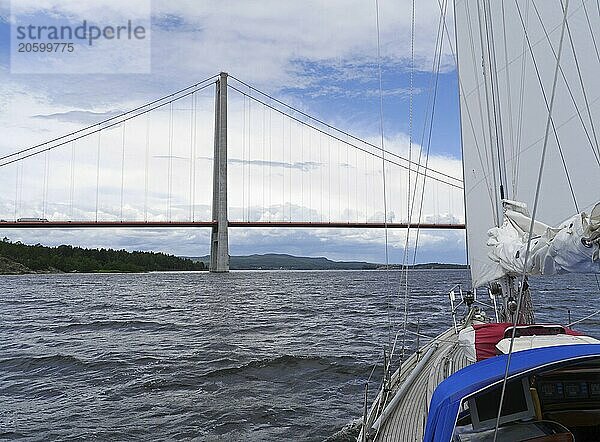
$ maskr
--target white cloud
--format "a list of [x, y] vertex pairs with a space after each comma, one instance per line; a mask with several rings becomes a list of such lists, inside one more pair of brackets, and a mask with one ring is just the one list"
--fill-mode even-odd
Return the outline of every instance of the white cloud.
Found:
[[[293, 88], [315, 95], [375, 98], [378, 92], [368, 85], [375, 77], [376, 42], [374, 5], [370, 2], [341, 0], [328, 2], [234, 1], [217, 3], [190, 1], [153, 1], [152, 75], [76, 76], [19, 76], [0, 69], [0, 120], [4, 135], [0, 141], [0, 153], [6, 153], [80, 128], [84, 121], [113, 115], [119, 109], [127, 109], [222, 70], [230, 71], [243, 80], [272, 92]], [[335, 142], [325, 148], [320, 134], [294, 126], [293, 141], [285, 140], [285, 128], [274, 126], [268, 150], [261, 133], [262, 117], [256, 104], [252, 134], [244, 133], [241, 100], [230, 94], [230, 211], [232, 218], [264, 220], [285, 219], [357, 221], [383, 219], [381, 161]], [[205, 96], [199, 112], [199, 140], [196, 152], [196, 187], [190, 189], [190, 147], [189, 106], [178, 111], [174, 130], [176, 142], [168, 159], [168, 113], [164, 110], [154, 113], [151, 122], [152, 141], [149, 147], [149, 181], [146, 187], [145, 121], [127, 124], [123, 214], [134, 219], [166, 219], [168, 209], [172, 219], [189, 219], [189, 201], [194, 193], [196, 219], [210, 215], [212, 165], [212, 88]], [[46, 217], [70, 217], [92, 219], [96, 217], [96, 179], [100, 182], [98, 217], [113, 220], [121, 213], [121, 127], [102, 134], [100, 167], [97, 167], [97, 140], [93, 135], [88, 142], [75, 143], [74, 195], [71, 204], [71, 146], [66, 146], [48, 155], [53, 171], [45, 175], [45, 154], [26, 163], [20, 171], [6, 168], [0, 178], [2, 189], [10, 189], [0, 197], [0, 217], [14, 218], [15, 200], [19, 216], [31, 216], [45, 210]], [[324, 232], [232, 232], [232, 250], [271, 244], [276, 251], [297, 247], [308, 253], [309, 244], [328, 244], [327, 254], [350, 257], [334, 248], [360, 247], [360, 243], [382, 245], [380, 232]], [[384, 69], [406, 69], [409, 54], [410, 2], [380, 1]], [[114, 1], [113, 6], [99, 10], [94, 2], [46, 0], [25, 0], [18, 7], [84, 19], [91, 16], [106, 20], [138, 14], [131, 3]], [[85, 232], [81, 238], [62, 232], [28, 232], [32, 239], [106, 246], [146, 244], [158, 246], [155, 232], [120, 232], [107, 238], [104, 232]], [[416, 54], [419, 69], [430, 70], [439, 11], [438, 3], [417, 1]], [[424, 194], [438, 196], [424, 199], [422, 220], [462, 220], [462, 195], [459, 190], [429, 183]], [[407, 172], [392, 165], [388, 170], [388, 220], [407, 220]], [[174, 241], [171, 252], [191, 254], [184, 241], [207, 243], [204, 232], [169, 232], [165, 242]], [[428, 166], [457, 177], [462, 173], [457, 159], [432, 156]], [[407, 137], [400, 134], [386, 140], [386, 149], [407, 156]], [[422, 235], [423, 245], [447, 241], [455, 234]], [[343, 90], [334, 81], [351, 81], [365, 85], [364, 89]], [[300, 94], [287, 95], [296, 106], [309, 111]], [[406, 95], [405, 86], [386, 89], [385, 96]], [[167, 181], [170, 162], [172, 182]], [[22, 186], [17, 178], [27, 176]], [[374, 134], [369, 141], [380, 143]]]

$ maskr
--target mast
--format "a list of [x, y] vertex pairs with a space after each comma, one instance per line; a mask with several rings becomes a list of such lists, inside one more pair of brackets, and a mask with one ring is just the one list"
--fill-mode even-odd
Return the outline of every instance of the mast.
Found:
[[[503, 200], [508, 199], [508, 192], [505, 149], [504, 144], [502, 110], [496, 58], [496, 48], [490, 0], [477, 0], [478, 17], [482, 59], [482, 74], [484, 78], [487, 115], [489, 130], [489, 149], [491, 154], [495, 201], [496, 205], [496, 226], [500, 227], [505, 222]], [[516, 322], [514, 316], [517, 305], [517, 298], [519, 291], [515, 277], [506, 274], [489, 286], [490, 295], [501, 299], [502, 310], [499, 320], [523, 323], [534, 323], [533, 307], [528, 287], [524, 287], [522, 291], [523, 300], [519, 317]], [[508, 96], [507, 101], [512, 97]]]

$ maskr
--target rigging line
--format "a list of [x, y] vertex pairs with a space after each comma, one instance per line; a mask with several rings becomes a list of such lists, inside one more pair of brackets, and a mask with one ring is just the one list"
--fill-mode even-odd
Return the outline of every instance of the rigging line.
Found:
[[[494, 205], [494, 213], [496, 217], [496, 225], [501, 226], [501, 204], [498, 198], [498, 194], [497, 189], [499, 189], [495, 161], [493, 135], [494, 131], [492, 127], [492, 113], [490, 109], [490, 104], [489, 89], [492, 89], [492, 85], [488, 89], [488, 79], [490, 75], [486, 70], [485, 46], [488, 46], [488, 55], [489, 53], [489, 44], [487, 32], [485, 42], [484, 44], [484, 39], [481, 13], [480, 0], [477, 0], [477, 6], [480, 42], [484, 84], [487, 117], [488, 123], [489, 147], [492, 160], [490, 169], [492, 170]], [[491, 65], [488, 59], [487, 70], [491, 70]], [[502, 181], [500, 176], [500, 185], [502, 185]], [[495, 116], [494, 118], [494, 124], [496, 123]]]
[[[600, 159], [596, 150], [598, 147], [598, 141], [596, 135], [590, 108], [582, 77], [581, 72], [572, 38], [568, 21], [567, 22], [567, 33], [574, 58], [576, 68], [578, 73], [578, 77], [581, 87], [592, 130], [594, 141], [591, 138], [578, 105], [563, 69], [560, 67], [561, 75], [574, 106], [579, 119], [589, 143], [594, 157], [600, 166]], [[557, 57], [539, 12], [534, 2], [532, 2], [537, 16], [552, 51], [555, 59]], [[566, 171], [566, 165], [559, 144], [560, 153], [563, 160], [563, 165]], [[555, 135], [558, 143], [558, 137], [556, 133]]]
[[483, 0], [485, 25], [486, 29], [486, 35], [488, 35], [487, 44], [490, 68], [490, 80], [492, 88], [492, 102], [494, 117], [494, 125], [496, 136], [496, 146], [498, 158], [499, 175], [500, 183], [500, 196], [503, 200], [506, 196], [506, 178], [507, 180], [502, 118], [499, 87], [498, 81], [493, 24], [491, 9], [490, 0]]
[[[425, 115], [425, 122], [423, 125], [423, 131], [421, 135], [421, 145], [423, 145], [425, 139], [425, 135], [427, 131], [429, 115], [429, 109], [433, 100], [433, 96], [432, 91], [434, 87], [434, 75], [432, 75], [429, 82]], [[410, 227], [406, 232], [406, 236], [401, 270], [400, 281], [402, 281], [403, 275], [407, 275], [408, 270], [407, 265], [409, 250]], [[438, 23], [438, 29], [436, 35], [436, 43], [431, 71], [434, 72], [436, 67], [436, 63], [440, 41], [440, 26], [442, 22], [443, 13], [445, 9], [440, 4], [440, 20]], [[412, 216], [410, 192], [406, 199], [407, 209], [407, 221], [410, 222]], [[416, 190], [419, 176], [418, 171], [422, 166], [421, 161], [422, 153], [422, 149], [419, 149], [419, 156], [417, 162], [418, 165], [414, 188]], [[402, 348], [401, 365], [404, 358], [406, 346], [405, 342], [406, 338], [406, 334], [402, 333], [402, 337], [403, 343]], [[408, 316], [408, 312], [405, 298], [405, 320]], [[410, 189], [410, 170], [407, 179], [407, 185]], [[400, 284], [398, 287], [398, 298], [400, 295]], [[396, 342], [394, 342], [392, 354], [395, 350]], [[399, 332], [396, 337], [397, 340]]]
[[[572, 7], [569, 14], [569, 18], [573, 17], [583, 6], [578, 6], [576, 7]], [[545, 37], [541, 37], [540, 39], [532, 42], [531, 46], [535, 48], [536, 47], [543, 42], [545, 42]], [[516, 55], [509, 61], [509, 65], [511, 65], [521, 57], [525, 54], [521, 53]], [[549, 29], [549, 34], [553, 34], [556, 31], [560, 31], [560, 23], [553, 27]], [[475, 92], [476, 87], [475, 87], [469, 91], [468, 96]], [[504, 68], [498, 70], [498, 72], [504, 71]], [[465, 1], [460, 3], [466, 3]]]
[[[425, 156], [425, 167], [427, 167], [430, 157], [430, 151], [435, 112], [436, 106], [436, 102], [441, 61], [441, 58], [443, 50], [443, 34], [440, 34], [439, 39], [440, 39], [439, 52], [436, 71], [435, 80], [433, 91], [431, 114], [428, 134], [426, 155]], [[414, 246], [412, 264], [414, 265], [416, 261], [417, 251], [420, 233], [420, 227], [424, 202], [426, 181], [423, 178], [423, 184], [421, 190], [421, 195], [419, 207], [419, 214], [417, 220], [415, 244]], [[416, 191], [412, 201], [413, 206], [412, 211], [414, 211], [414, 199], [416, 196]], [[447, 6], [447, 2], [446, 1], [444, 12], [444, 16]], [[433, 195], [437, 195], [437, 191], [435, 191]]]
[[568, 12], [569, 0], [566, 0], [563, 11], [563, 18], [559, 46], [556, 66], [554, 72], [552, 88], [545, 130], [544, 140], [538, 175], [534, 202], [528, 236], [528, 239], [523, 264], [523, 271], [520, 284], [516, 309], [510, 343], [502, 386], [500, 399], [494, 432], [494, 442], [496, 442], [503, 403], [505, 395], [507, 382], [516, 333], [516, 326], [519, 317], [523, 295], [523, 290], [526, 278], [526, 272], [530, 251], [538, 205], [543, 174], [553, 110], [561, 56], [562, 52]]
[[[475, 129], [471, 112], [461, 78], [457, 75], [459, 90], [464, 100], [466, 113], [478, 156], [479, 162], [483, 171], [485, 168], [481, 150]], [[456, 65], [458, 68], [458, 54], [454, 49], [448, 28], [446, 23], [446, 19], [444, 19], [444, 31], [452, 54], [455, 60]], [[471, 19], [468, 8], [467, 9], [467, 22], [470, 36], [471, 56], [474, 61], [475, 59], [472, 32]], [[494, 202], [492, 190], [486, 173], [482, 178], [484, 179], [492, 210], [494, 214]], [[483, 126], [483, 115], [481, 103], [481, 98], [479, 88], [477, 88], [478, 101], [479, 105], [479, 114], [482, 121], [482, 128]], [[438, 0], [438, 4], [441, 12], [442, 3]], [[487, 162], [487, 150], [484, 150]]]
[[[431, 109], [429, 121], [429, 127], [425, 160], [425, 168], [429, 163], [432, 133], [436, 103], [439, 76], [443, 46], [443, 30], [440, 23], [438, 30], [438, 39], [436, 42], [436, 50], [434, 60], [435, 80], [432, 86], [431, 101]], [[416, 221], [416, 233], [413, 251], [412, 264], [416, 262], [417, 253], [420, 235], [420, 226], [424, 201], [425, 188], [426, 184], [426, 180], [424, 178], [421, 190], [418, 219]], [[403, 343], [403, 348], [405, 347], [406, 333], [408, 322], [408, 298], [405, 305], [405, 317]], [[415, 182], [414, 192], [411, 203], [411, 217], [414, 212], [414, 207], [417, 194], [418, 177]], [[443, 6], [441, 20], [445, 20], [445, 16], [447, 7], [447, 1]], [[406, 262], [406, 266], [405, 273], [408, 281], [408, 262]], [[421, 160], [422, 149], [419, 155], [419, 164]], [[408, 297], [408, 288], [406, 288], [406, 296]], [[437, 56], [437, 65], [435, 60]]]
[[[385, 150], [384, 137], [383, 93], [381, 61], [380, 36], [379, 7], [379, 1], [375, 0], [376, 18], [377, 48], [377, 62], [379, 90], [379, 119], [380, 137], [382, 157], [382, 176], [383, 198], [384, 220], [385, 258], [387, 302], [388, 336], [388, 349], [391, 345], [392, 324], [391, 321], [391, 296], [389, 288], [390, 283], [389, 274], [389, 238], [387, 212], [387, 199], [386, 176]], [[388, 366], [383, 369], [387, 370], [392, 361], [388, 361]], [[348, 153], [348, 147], [346, 147], [346, 153]]]
[[[478, 157], [482, 170], [486, 171], [490, 169], [490, 161], [488, 149], [486, 147], [486, 134], [483, 132], [482, 146], [480, 147], [478, 140], [478, 136], [475, 128], [468, 103], [469, 98], [466, 92], [460, 77], [459, 78], [459, 86], [463, 95], [471, 130], [477, 150]], [[465, 4], [465, 9], [469, 34], [470, 50], [471, 59], [473, 60], [473, 72], [474, 78], [478, 78], [479, 74], [476, 68], [477, 64], [476, 60], [472, 19], [469, 8]], [[495, 200], [496, 195], [494, 191], [494, 183], [491, 183], [487, 171], [484, 175], [484, 176], [489, 197], [491, 212], [497, 218], [497, 206]], [[479, 120], [481, 131], [485, 132], [484, 114], [480, 87], [478, 85], [476, 89], [477, 93], [477, 100]], [[481, 154], [482, 149], [484, 155]]]
[[[289, 105], [277, 99], [272, 96], [261, 91], [234, 77], [229, 76], [240, 83], [264, 96], [270, 100], [303, 116], [332, 130], [379, 151], [381, 150], [381, 146], [376, 145], [333, 126], [300, 110]], [[277, 108], [273, 107], [273, 109], [290, 117], [301, 123], [332, 137], [342, 141], [342, 139], [336, 136], [327, 132], [317, 128], [308, 123], [294, 117]], [[434, 172], [438, 174], [457, 181], [462, 182], [460, 179], [436, 170], [430, 169]], [[391, 151], [386, 151], [385, 154], [406, 161], [407, 159]], [[245, 93], [233, 86], [230, 86], [235, 90], [241, 93]], [[256, 100], [264, 104], [264, 102], [256, 98]], [[352, 144], [348, 142], [351, 146], [356, 147]], [[412, 163], [416, 166], [419, 166], [415, 163]]]
[[[274, 107], [271, 108], [275, 111], [285, 115], [301, 125], [309, 127], [336, 140], [336, 141], [348, 144], [352, 147], [366, 153], [372, 157], [380, 159], [383, 157], [382, 156], [352, 143], [347, 143], [342, 139], [319, 128], [310, 125], [290, 115], [286, 114], [282, 111]], [[435, 176], [428, 174], [428, 172], [433, 172], [437, 174], [450, 177], [450, 176], [433, 169], [429, 169], [424, 171], [418, 170], [416, 173], [459, 189], [463, 189], [463, 186], [449, 182]], [[386, 157], [386, 162], [390, 163], [405, 169], [415, 171], [415, 169], [411, 166], [419, 166], [415, 163], [412, 163], [410, 167], [392, 160]], [[268, 107], [271, 107], [256, 97], [250, 97], [251, 99]], [[386, 151], [386, 155], [395, 156], [405, 161], [408, 160]], [[235, 87], [230, 85], [230, 88], [240, 93], [244, 93]], [[463, 181], [452, 177], [451, 178], [461, 183]]]
[[32, 150], [65, 138], [102, 125], [108, 122], [138, 111], [146, 107], [151, 106], [161, 101], [163, 101], [189, 90], [189, 89], [197, 87], [218, 76], [213, 74], [213, 76], [187, 87], [177, 91], [169, 95], [164, 96], [148, 103], [102, 121], [53, 139], [7, 155], [0, 157], [1, 160]]
[[593, 313], [584, 317], [584, 318], [578, 320], [567, 324], [567, 327], [570, 327], [574, 325], [578, 324], [595, 316], [599, 314], [600, 312], [600, 310], [598, 310]]
[[[444, 1], [440, 13], [440, 18], [438, 25], [432, 70], [435, 74], [431, 79], [429, 89], [429, 94], [425, 121], [421, 143], [423, 145], [428, 120], [430, 121], [429, 132], [429, 140], [428, 144], [430, 145], [432, 125], [433, 125], [433, 114], [435, 110], [439, 72], [441, 61], [443, 42], [443, 25], [445, 21], [445, 16], [447, 8], [447, 1]], [[408, 272], [409, 274], [408, 263], [411, 223], [413, 216], [419, 178], [417, 174], [415, 181], [412, 196], [409, 190], [407, 199], [408, 211], [408, 219], [402, 269], [404, 277], [404, 310], [403, 333], [402, 356], [404, 358], [406, 346], [406, 332], [408, 325], [409, 299]], [[419, 219], [417, 219], [417, 227], [413, 253], [416, 258], [416, 250], [418, 246], [419, 228], [421, 213], [419, 213]], [[414, 41], [414, 11], [412, 17], [413, 25], [411, 25], [412, 33], [411, 39]], [[411, 48], [411, 53], [412, 69], [414, 69], [414, 50]], [[423, 178], [423, 188], [421, 192], [421, 197], [423, 198], [426, 180]], [[418, 163], [421, 164], [422, 151], [422, 147], [419, 151]], [[428, 118], [429, 111], [428, 108], [431, 103], [431, 117]], [[407, 181], [410, 189], [410, 174]], [[427, 150], [427, 162], [429, 154], [429, 147]]]
[[[586, 5], [586, 0], [582, 0], [582, 4], [583, 8], [585, 14], [588, 27], [590, 31], [591, 36], [597, 57], [599, 62], [600, 62], [600, 54], [594, 33], [593, 32], [589, 16]], [[600, 3], [597, 2], [599, 14], [600, 14]]]
[[[557, 130], [554, 123], [554, 119], [551, 117], [551, 125], [563, 167], [576, 211], [579, 212], [579, 208], [572, 183], [571, 177], [569, 173]], [[549, 106], [547, 96], [541, 78], [534, 55], [532, 50], [531, 54], [533, 63], [535, 68], [546, 109], [549, 110]], [[559, 59], [548, 37], [548, 43], [553, 54], [556, 60], [559, 61]], [[558, 70], [561, 73], [570, 93], [570, 88], [559, 63]], [[541, 19], [534, 0], [532, 0], [532, 4], [539, 19]], [[579, 109], [575, 103], [576, 110], [579, 115]], [[546, 32], [543, 23], [542, 24], [542, 29]], [[567, 23], [567, 32], [568, 30], [568, 20]]]
[[[516, 195], [520, 165], [523, 121], [524, 99], [526, 64], [527, 58], [524, 54], [522, 57], [521, 69], [520, 86], [519, 105], [518, 120], [517, 141], [516, 152], [517, 156], [514, 160], [513, 181], [513, 194]], [[525, 18], [526, 26], [528, 26], [529, 16], [529, 4], [528, 1], [525, 5]], [[522, 53], [525, 54], [527, 49], [527, 43], [526, 36], [524, 33], [522, 43]]]
[[[404, 319], [402, 341], [402, 360], [404, 360], [406, 345], [406, 332], [408, 324], [408, 267], [406, 266], [407, 256], [409, 252], [410, 230], [412, 218], [412, 214], [410, 205], [411, 187], [411, 175], [409, 169], [406, 181], [407, 188], [406, 205], [407, 222], [406, 238], [404, 242], [404, 255], [402, 259], [402, 271], [404, 275]], [[413, 129], [414, 80], [415, 64], [415, 1], [411, 1], [410, 30], [410, 61], [409, 84], [408, 113], [408, 156], [410, 162], [412, 159]], [[419, 175], [415, 175], [415, 185], [414, 190], [417, 191], [417, 183]]]
[[[502, 26], [502, 30], [504, 49], [504, 53], [505, 75], [508, 101], [508, 112], [509, 132], [510, 148], [514, 158], [515, 149], [514, 138], [513, 122], [512, 99], [510, 75], [510, 70], [508, 64], [508, 54], [507, 39], [506, 30], [505, 9], [505, 5], [503, 1], [501, 3]], [[514, 172], [513, 175], [514, 178]]]
[[[124, 122], [140, 116], [157, 109], [172, 103], [173, 101], [177, 101], [193, 93], [204, 89], [214, 84], [214, 82], [196, 89], [168, 102], [162, 103], [149, 109], [146, 109], [138, 113], [106, 126], [101, 127], [92, 131], [67, 140], [55, 145], [46, 148], [8, 161], [2, 162], [2, 158], [0, 158], [0, 167], [6, 166], [8, 165], [45, 152], [57, 148], [74, 141], [87, 137], [105, 130], [119, 125]], [[61, 139], [67, 137], [68, 135], [64, 137], [60, 137]], [[8, 156], [13, 156], [17, 154], [12, 154]], [[95, 125], [90, 127], [93, 128]], [[43, 143], [48, 144], [49, 142]]]
[[[596, 146], [596, 150], [600, 153], [600, 148], [596, 134], [594, 122], [592, 116], [589, 102], [588, 98], [584, 84], [578, 59], [572, 37], [568, 20], [567, 23], [567, 33], [574, 58], [579, 80], [581, 86], [585, 104], [589, 119], [592, 132]], [[594, 154], [600, 166], [600, 160], [598, 156], [594, 150]], [[584, 9], [586, 12], [587, 17], [587, 11], [585, 8], [585, 2], [584, 4]], [[582, 120], [582, 124], [585, 131], [585, 126]], [[586, 129], [586, 135], [589, 136]], [[593, 38], [593, 32], [592, 35]], [[561, 70], [562, 73], [562, 67]]]

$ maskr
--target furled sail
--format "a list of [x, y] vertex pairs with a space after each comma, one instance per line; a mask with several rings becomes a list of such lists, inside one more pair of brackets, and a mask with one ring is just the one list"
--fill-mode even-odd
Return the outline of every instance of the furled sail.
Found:
[[[477, 0], [455, 0], [455, 10], [457, 51], [460, 94], [468, 253], [474, 287], [478, 287], [504, 275], [522, 271], [530, 217], [524, 206], [513, 203], [503, 204], [503, 200], [519, 201], [533, 209], [543, 151], [546, 146], [536, 218], [546, 224], [536, 223], [536, 238], [527, 272], [544, 274], [568, 271], [599, 271], [596, 246], [588, 247], [581, 242], [596, 224], [592, 210], [600, 198], [600, 13], [595, 1], [584, 0], [556, 1], [529, 0], [503, 1]], [[566, 27], [563, 22], [567, 3]], [[552, 95], [554, 99], [551, 113], [549, 112]]]
[[596, 205], [589, 215], [584, 212], [574, 216], [556, 228], [548, 226], [538, 221], [534, 222], [528, 260], [525, 268], [525, 258], [531, 223], [531, 217], [525, 204], [504, 200], [503, 204], [505, 211], [504, 221], [501, 227], [491, 228], [488, 233], [488, 256], [490, 260], [499, 264], [503, 273], [517, 275], [524, 273], [531, 275], [545, 275], [568, 272], [577, 273], [600, 273], [600, 202]]

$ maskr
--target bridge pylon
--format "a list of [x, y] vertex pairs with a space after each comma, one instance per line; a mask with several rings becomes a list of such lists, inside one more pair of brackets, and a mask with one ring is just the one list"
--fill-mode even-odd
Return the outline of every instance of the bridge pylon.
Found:
[[212, 218], [214, 223], [211, 234], [210, 272], [219, 273], [229, 272], [228, 225], [227, 179], [227, 73], [221, 72], [216, 83], [215, 110], [214, 145], [213, 190]]

